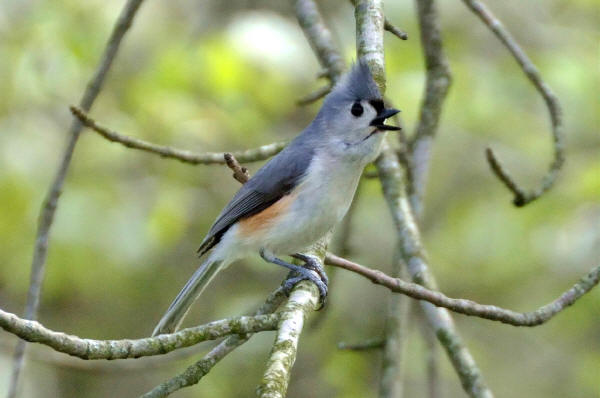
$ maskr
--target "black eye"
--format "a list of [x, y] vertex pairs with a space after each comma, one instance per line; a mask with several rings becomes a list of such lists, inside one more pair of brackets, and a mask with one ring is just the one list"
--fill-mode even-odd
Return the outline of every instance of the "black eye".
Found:
[[364, 110], [362, 106], [359, 102], [356, 102], [352, 105], [351, 112], [354, 116], [358, 117], [362, 115]]

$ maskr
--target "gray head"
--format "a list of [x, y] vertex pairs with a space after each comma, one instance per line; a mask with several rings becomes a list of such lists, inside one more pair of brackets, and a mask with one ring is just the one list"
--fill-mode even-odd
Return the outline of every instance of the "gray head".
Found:
[[325, 99], [322, 107], [315, 120], [316, 129], [323, 143], [333, 154], [367, 163], [371, 161], [377, 156], [385, 131], [400, 129], [397, 127], [385, 125], [385, 119], [396, 114], [398, 110], [385, 108], [382, 96], [371, 74], [369, 67], [365, 62], [358, 61], [345, 76], [344, 75]]

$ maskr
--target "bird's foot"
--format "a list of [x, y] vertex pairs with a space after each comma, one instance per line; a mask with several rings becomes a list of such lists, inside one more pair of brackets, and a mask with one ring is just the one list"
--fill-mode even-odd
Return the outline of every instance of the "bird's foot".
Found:
[[309, 280], [315, 284], [319, 290], [320, 297], [319, 300], [319, 307], [316, 309], [318, 310], [322, 309], [326, 303], [328, 291], [328, 285], [322, 279], [309, 269], [307, 268], [299, 267], [305, 271], [291, 271], [286, 279], [283, 283], [284, 292], [288, 297], [295, 286], [298, 283], [305, 280]]
[[295, 285], [302, 280], [308, 280], [314, 283], [319, 290], [320, 296], [318, 311], [325, 305], [328, 289], [328, 279], [319, 260], [312, 256], [301, 254], [295, 254], [294, 257], [305, 262], [305, 267], [289, 263], [277, 258], [274, 254], [267, 250], [261, 248], [260, 253], [261, 257], [268, 262], [276, 264], [287, 268], [292, 271], [284, 282], [283, 287], [284, 291], [288, 297]]

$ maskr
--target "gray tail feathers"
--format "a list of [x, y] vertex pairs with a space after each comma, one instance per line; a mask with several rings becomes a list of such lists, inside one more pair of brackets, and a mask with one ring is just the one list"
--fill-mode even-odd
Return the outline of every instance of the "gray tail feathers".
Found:
[[167, 311], [163, 316], [154, 330], [152, 336], [168, 333], [173, 333], [177, 329], [193, 303], [198, 297], [220, 269], [224, 267], [225, 263], [219, 260], [213, 260], [209, 257], [207, 261], [200, 266], [179, 293], [169, 307]]

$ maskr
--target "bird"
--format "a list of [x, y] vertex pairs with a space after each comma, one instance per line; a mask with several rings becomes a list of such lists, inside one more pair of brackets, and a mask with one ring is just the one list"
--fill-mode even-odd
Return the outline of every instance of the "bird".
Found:
[[[310, 280], [317, 285], [323, 304], [328, 292], [327, 277], [320, 262], [316, 257], [302, 253], [333, 229], [348, 211], [364, 168], [378, 156], [386, 133], [401, 128], [384, 124], [386, 119], [397, 114], [400, 110], [386, 107], [381, 93], [365, 61], [359, 60], [338, 81], [327, 96], [313, 121], [280, 152], [259, 169], [237, 192], [219, 215], [200, 245], [198, 255], [207, 257], [176, 297], [153, 331], [153, 336], [175, 332], [192, 304], [218, 272], [236, 260], [258, 253], [266, 262], [285, 267], [294, 272], [284, 283], [284, 288], [288, 293], [299, 280]], [[301, 266], [282, 260], [281, 256], [293, 256], [306, 264]]]

